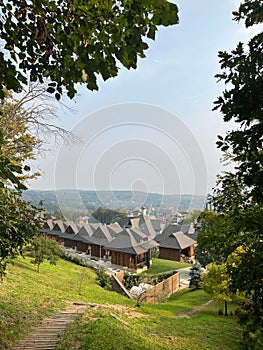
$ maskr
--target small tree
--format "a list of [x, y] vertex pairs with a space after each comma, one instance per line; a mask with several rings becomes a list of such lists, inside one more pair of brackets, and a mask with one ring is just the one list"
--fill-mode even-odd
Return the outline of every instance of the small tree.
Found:
[[200, 263], [195, 263], [190, 269], [190, 277], [189, 288], [196, 289], [200, 288], [201, 278], [201, 267]]
[[82, 289], [83, 283], [86, 279], [87, 281], [88, 276], [88, 272], [86, 268], [82, 268], [84, 269], [76, 269], [77, 277], [78, 294], [81, 295], [82, 293]]
[[[233, 294], [229, 288], [230, 279], [227, 273], [227, 269], [225, 264], [220, 265], [212, 263], [207, 266], [207, 272], [201, 276], [202, 281], [201, 285], [204, 291], [208, 294], [216, 301], [220, 304], [220, 303], [224, 302], [225, 310], [225, 315], [228, 316], [227, 306], [227, 302], [232, 301]], [[220, 309], [218, 313], [221, 313]]]
[[61, 248], [60, 248], [58, 243], [54, 240], [49, 239], [45, 237], [38, 237], [36, 238], [35, 238], [31, 245], [30, 250], [30, 255], [33, 259], [32, 258], [31, 263], [37, 265], [37, 271], [40, 272], [40, 264], [47, 260], [50, 262], [50, 265], [56, 265], [59, 256], [61, 256], [62, 252]]

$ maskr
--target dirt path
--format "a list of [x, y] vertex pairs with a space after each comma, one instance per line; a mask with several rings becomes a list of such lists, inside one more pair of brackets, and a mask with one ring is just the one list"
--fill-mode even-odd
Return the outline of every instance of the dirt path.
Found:
[[209, 300], [209, 301], [205, 303], [202, 305], [192, 308], [188, 313], [176, 315], [175, 318], [190, 318], [191, 315], [196, 312], [203, 310], [207, 306], [213, 302], [213, 300]]
[[[101, 308], [113, 310], [117, 311], [128, 318], [147, 317], [151, 317], [150, 315], [146, 315], [135, 310], [127, 306], [121, 305], [102, 304], [92, 303], [75, 303], [69, 305], [64, 311], [58, 312], [52, 316], [43, 320], [40, 325], [35, 328], [25, 339], [16, 342], [11, 350], [52, 350], [57, 348], [57, 346], [61, 339], [66, 328], [79, 316], [87, 312], [89, 308], [97, 309]], [[208, 302], [200, 306], [192, 308], [188, 313], [176, 315], [175, 318], [189, 318], [194, 313], [200, 311], [210, 304], [213, 300], [209, 300]], [[119, 319], [116, 315], [110, 314], [115, 318], [124, 323], [124, 321]]]
[[51, 350], [56, 348], [62, 336], [68, 325], [74, 321], [77, 317], [81, 315], [89, 309], [88, 305], [84, 305], [75, 303], [77, 304], [71, 304], [63, 311], [56, 313], [52, 316], [43, 320], [40, 325], [35, 328], [25, 339], [18, 341], [15, 344], [12, 348], [12, 350]]

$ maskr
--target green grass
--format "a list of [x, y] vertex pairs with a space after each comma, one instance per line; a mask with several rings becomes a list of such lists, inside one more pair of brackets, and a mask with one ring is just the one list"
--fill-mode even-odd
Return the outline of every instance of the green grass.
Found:
[[[88, 312], [71, 324], [59, 347], [60, 350], [79, 349], [96, 349], [115, 350], [143, 349], [213, 350], [238, 350], [241, 333], [235, 316], [226, 317], [218, 315], [218, 305], [214, 303], [206, 304], [210, 299], [202, 290], [193, 291], [189, 289], [185, 289], [177, 293], [164, 303], [155, 304], [143, 303], [139, 309], [135, 307], [135, 301], [122, 297], [116, 293], [104, 290], [97, 284], [95, 273], [91, 270], [80, 267], [60, 259], [56, 267], [45, 263], [41, 266], [40, 274], [37, 273], [34, 266], [30, 264], [29, 259], [19, 258], [13, 266], [9, 266], [7, 275], [0, 287], [0, 349], [9, 349], [16, 339], [23, 337], [43, 318], [51, 314], [56, 310], [63, 309], [68, 302], [77, 301], [91, 302], [111, 305], [108, 307], [90, 308]], [[84, 280], [80, 296], [78, 278], [82, 273], [88, 271], [87, 278]]]
[[[241, 333], [234, 316], [229, 317], [217, 316], [218, 305], [214, 303], [200, 307], [200, 311], [194, 308], [190, 305], [200, 306], [209, 299], [201, 290], [196, 291], [186, 290], [169, 300], [165, 303], [157, 305], [153, 304], [143, 304], [143, 306], [137, 309], [137, 315], [128, 315], [122, 310], [110, 309], [90, 310], [85, 316], [70, 326], [65, 337], [60, 345], [59, 350], [64, 350], [75, 349], [77, 344], [82, 344], [78, 349], [87, 350], [95, 349], [116, 350], [131, 350], [135, 349], [148, 350], [166, 349], [189, 350], [236, 350], [240, 349], [239, 345], [240, 333]], [[112, 315], [117, 316], [117, 321]]]
[[[36, 267], [31, 264], [29, 259], [18, 258], [13, 265], [9, 265], [6, 278], [0, 285], [0, 349], [7, 347], [15, 340], [29, 332], [30, 328], [39, 322], [43, 318], [51, 314], [56, 310], [63, 309], [68, 302], [77, 301], [104, 303], [132, 304], [131, 301], [115, 293], [105, 290], [98, 285], [96, 281], [96, 275], [92, 270], [84, 268], [63, 260], [59, 260], [56, 266], [51, 266], [47, 263], [43, 263], [40, 267], [40, 273], [36, 272]], [[88, 271], [86, 278], [83, 282], [80, 296], [79, 289], [80, 285], [78, 281], [83, 271]]]
[[184, 268], [191, 267], [191, 265], [186, 263], [182, 263], [175, 261], [161, 259], [155, 258], [151, 266], [148, 270], [144, 271], [143, 274], [149, 274], [151, 275], [166, 272], [174, 270], [178, 270]]

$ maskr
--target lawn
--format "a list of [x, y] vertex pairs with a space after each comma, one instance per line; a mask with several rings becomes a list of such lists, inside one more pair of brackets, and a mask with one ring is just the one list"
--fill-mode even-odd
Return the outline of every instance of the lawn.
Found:
[[[135, 301], [122, 297], [116, 293], [104, 290], [97, 283], [95, 274], [92, 270], [80, 267], [64, 260], [60, 260], [56, 266], [51, 266], [47, 263], [42, 264], [39, 275], [28, 259], [19, 258], [13, 266], [9, 265], [6, 277], [0, 286], [0, 349], [10, 349], [15, 340], [24, 336], [43, 318], [64, 307], [67, 302], [80, 301], [98, 303], [104, 306], [90, 308], [88, 312], [74, 322], [69, 328], [59, 347], [60, 350], [79, 349], [106, 349], [110, 350], [149, 349], [208, 350], [225, 349], [238, 350], [241, 331], [234, 316], [226, 317], [218, 316], [218, 306], [201, 290], [193, 291], [189, 289], [182, 290], [163, 303], [157, 304], [143, 303], [140, 308], [135, 307]], [[80, 289], [80, 280], [85, 276], [83, 284]]]
[[190, 264], [177, 262], [178, 261], [167, 260], [155, 258], [150, 268], [142, 273], [146, 274], [150, 274], [151, 275], [165, 272], [182, 269], [182, 268], [191, 267], [191, 265]]

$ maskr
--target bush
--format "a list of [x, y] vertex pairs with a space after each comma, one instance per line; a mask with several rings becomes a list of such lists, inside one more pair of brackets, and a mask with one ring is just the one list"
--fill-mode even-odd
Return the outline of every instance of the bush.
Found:
[[107, 275], [106, 269], [99, 267], [96, 271], [97, 275], [97, 279], [99, 283], [99, 285], [103, 288], [108, 289], [106, 290], [111, 290], [111, 284], [112, 278], [108, 273]]

